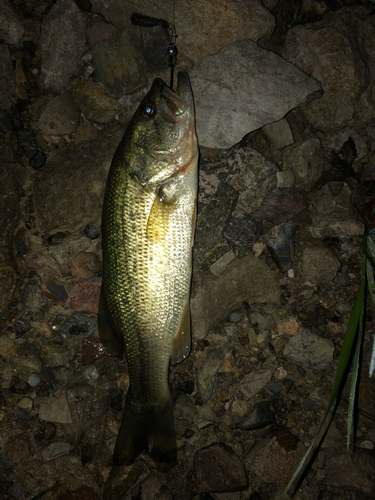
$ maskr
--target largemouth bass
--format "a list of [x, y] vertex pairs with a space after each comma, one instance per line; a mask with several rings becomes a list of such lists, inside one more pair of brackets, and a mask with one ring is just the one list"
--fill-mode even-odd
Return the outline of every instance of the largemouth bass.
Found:
[[191, 343], [189, 302], [192, 262], [192, 251], [196, 214], [198, 152], [195, 125], [193, 97], [187, 73], [179, 73], [176, 93], [164, 84], [161, 79], [155, 79], [150, 90], [137, 109], [114, 156], [108, 177], [102, 218], [103, 250], [103, 278], [98, 319], [101, 340], [110, 352], [122, 358], [124, 350], [127, 358], [130, 382], [121, 426], [115, 447], [113, 458], [115, 464], [130, 465], [138, 453], [146, 448], [155, 460], [169, 462], [176, 460], [176, 445], [171, 398], [168, 382], [169, 363], [179, 362], [188, 355]]

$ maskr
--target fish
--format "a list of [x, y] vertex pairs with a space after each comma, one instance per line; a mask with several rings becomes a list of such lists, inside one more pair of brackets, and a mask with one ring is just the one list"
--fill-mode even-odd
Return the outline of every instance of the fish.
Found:
[[126, 396], [123, 418], [113, 453], [113, 463], [117, 465], [130, 465], [138, 454], [145, 450], [157, 462], [175, 462], [177, 458], [172, 402], [168, 381], [169, 366], [185, 359], [189, 354], [191, 342], [189, 301], [192, 269], [192, 253], [197, 211], [198, 155], [193, 94], [187, 73], [180, 71], [175, 92], [159, 78], [155, 79], [149, 91], [136, 110], [114, 155], [108, 176], [102, 216], [103, 260], [103, 276], [98, 315], [98, 324], [101, 341], [110, 353], [122, 359], [124, 352], [127, 360], [130, 386]]

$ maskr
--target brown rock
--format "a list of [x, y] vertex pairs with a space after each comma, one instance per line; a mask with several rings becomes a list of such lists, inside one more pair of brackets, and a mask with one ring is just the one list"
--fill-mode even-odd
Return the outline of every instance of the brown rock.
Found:
[[353, 192], [350, 186], [347, 182], [337, 181], [333, 181], [325, 184], [319, 191], [309, 193], [309, 211], [312, 221], [311, 233], [314, 238], [329, 238], [336, 237], [341, 241], [349, 238], [358, 237], [362, 237], [364, 230], [364, 225], [354, 207], [353, 198]]
[[80, 252], [77, 256], [73, 257], [71, 261], [71, 271], [74, 276], [85, 279], [93, 277], [99, 272], [102, 266], [101, 262], [95, 254], [90, 252]]
[[24, 27], [22, 21], [12, 3], [7, 0], [0, 0], [0, 38], [4, 40], [8, 44], [17, 44], [20, 40], [24, 33]]
[[323, 370], [328, 367], [332, 360], [334, 350], [334, 346], [331, 340], [322, 337], [310, 331], [306, 328], [300, 327], [297, 332], [289, 341], [284, 350], [284, 356], [289, 362], [318, 370]]
[[72, 146], [54, 151], [49, 156], [46, 166], [40, 171], [36, 172], [34, 183], [34, 205], [38, 223], [38, 227], [42, 232], [50, 233], [54, 230], [68, 230], [72, 232], [79, 232], [85, 228], [88, 223], [100, 226], [102, 208], [105, 186], [107, 175], [113, 155], [123, 133], [121, 127], [116, 124], [101, 132], [100, 140], [94, 143], [90, 142]]
[[346, 491], [355, 491], [364, 493], [364, 494], [373, 496], [375, 493], [375, 457], [373, 452], [356, 448], [355, 454], [351, 455], [346, 452], [336, 452], [330, 459], [327, 470], [327, 474], [324, 479], [324, 483], [329, 486], [343, 489]]
[[8, 445], [9, 448], [7, 452], [7, 455], [10, 461], [13, 463], [19, 462], [25, 460], [30, 456], [30, 452], [28, 444], [26, 440], [22, 438], [15, 438], [17, 439], [12, 439]]
[[329, 282], [335, 277], [341, 265], [341, 263], [332, 249], [326, 247], [322, 241], [316, 241], [308, 244], [305, 248], [303, 254], [303, 271], [305, 278], [313, 284], [320, 283], [324, 281]]
[[285, 486], [292, 476], [306, 450], [302, 443], [298, 441], [298, 438], [285, 428], [278, 428], [273, 436], [269, 438], [265, 437], [255, 445], [245, 458], [245, 465], [248, 470], [257, 476], [264, 482], [268, 482], [278, 486]]
[[109, 354], [104, 347], [100, 341], [99, 337], [90, 336], [82, 340], [82, 363], [84, 366], [89, 364], [97, 359], [98, 359], [105, 355], [109, 355]]
[[7, 103], [10, 96], [15, 90], [16, 87], [15, 76], [11, 57], [10, 52], [6, 44], [0, 44], [0, 105], [3, 107], [5, 103]]
[[133, 486], [145, 479], [150, 472], [148, 467], [143, 460], [137, 460], [129, 467], [112, 467], [111, 471], [104, 487], [103, 494], [103, 500], [122, 500], [127, 491]]
[[240, 491], [246, 489], [248, 484], [248, 480], [244, 466], [237, 454], [228, 446], [222, 443], [215, 443], [196, 451], [194, 458], [194, 468], [198, 491], [203, 492], [223, 492]]
[[[207, 1], [202, 10], [202, 5], [192, 0], [181, 2], [176, 2], [175, 9], [175, 18], [182, 21], [178, 28], [178, 48], [179, 52], [178, 59], [179, 64], [183, 63], [187, 69], [191, 68], [194, 64], [208, 54], [215, 54], [224, 46], [238, 40], [249, 38], [266, 46], [276, 24], [273, 15], [264, 6], [260, 0], [255, 0], [249, 3], [245, 2], [239, 3], [227, 0], [219, 4], [212, 0]], [[128, 3], [119, 4], [117, 0], [108, 0], [104, 2], [100, 0], [91, 0], [94, 11], [102, 14], [106, 20], [120, 29], [129, 24], [129, 19], [135, 8], [134, 4]], [[165, 2], [158, 4], [147, 4], [147, 14], [159, 18], [171, 21], [171, 6]], [[144, 13], [144, 7], [138, 6], [139, 10]]]
[[107, 96], [105, 90], [97, 83], [85, 80], [80, 80], [72, 83], [68, 88], [82, 112], [88, 120], [101, 124], [109, 123], [114, 118], [115, 111], [119, 106], [118, 102], [114, 99]]
[[298, 214], [307, 207], [306, 199], [301, 195], [297, 189], [292, 187], [293, 188], [276, 188], [266, 196], [261, 206], [250, 215], [256, 219], [266, 220], [275, 224], [279, 224], [288, 220], [294, 215]]
[[133, 92], [147, 84], [147, 67], [143, 55], [143, 41], [141, 28], [134, 26], [127, 26], [110, 37], [100, 42], [94, 47], [93, 52], [95, 63], [95, 78], [97, 82], [103, 85], [108, 95], [116, 98], [128, 93]]
[[70, 291], [69, 296], [67, 303], [73, 311], [80, 311], [87, 314], [97, 314], [98, 312], [100, 292], [102, 279], [100, 278], [92, 278], [85, 281], [79, 283]]
[[[288, 31], [284, 51], [284, 57], [295, 65], [316, 78], [322, 83], [324, 93], [321, 98], [304, 107], [303, 112], [314, 127], [324, 131], [330, 131], [342, 129], [346, 124], [354, 122], [355, 126], [364, 126], [375, 113], [374, 85], [371, 81], [371, 75], [375, 70], [375, 55], [373, 47], [375, 43], [373, 19], [368, 18], [366, 8], [344, 8], [319, 23], [299, 25]], [[337, 91], [337, 82], [340, 82], [340, 92]]]
[[43, 20], [41, 38], [40, 38], [42, 57], [41, 75], [39, 84], [41, 88], [57, 94], [64, 90], [76, 68], [85, 49], [86, 39], [86, 20], [85, 16], [79, 9], [73, 0], [61, 0], [55, 3]]
[[67, 135], [75, 132], [78, 127], [80, 120], [80, 110], [69, 91], [64, 93], [52, 99], [46, 106], [43, 111], [39, 120], [39, 124], [41, 132], [46, 135], [55, 136]]

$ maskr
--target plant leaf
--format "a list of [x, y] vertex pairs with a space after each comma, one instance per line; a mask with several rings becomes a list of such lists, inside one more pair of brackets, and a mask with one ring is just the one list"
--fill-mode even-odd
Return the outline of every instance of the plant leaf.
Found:
[[348, 413], [347, 436], [347, 449], [349, 450], [352, 425], [353, 421], [355, 401], [356, 397], [358, 375], [359, 367], [360, 350], [362, 339], [363, 325], [364, 307], [363, 303], [359, 323], [358, 336], [353, 368], [352, 378], [351, 383], [349, 401]]
[[[351, 312], [345, 336], [340, 355], [337, 369], [332, 391], [327, 409], [319, 426], [316, 434], [312, 442], [293, 475], [284, 492], [284, 496], [288, 491], [301, 470], [326, 420], [343, 379], [350, 357], [357, 329], [360, 322], [361, 314], [364, 309], [364, 305], [366, 285], [366, 276], [363, 275], [357, 297]], [[364, 251], [362, 251], [362, 264], [364, 259]]]

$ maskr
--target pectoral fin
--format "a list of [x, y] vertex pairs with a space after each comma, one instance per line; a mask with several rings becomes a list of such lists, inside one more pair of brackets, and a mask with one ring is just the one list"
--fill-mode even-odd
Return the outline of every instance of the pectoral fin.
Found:
[[151, 209], [147, 223], [147, 238], [154, 243], [162, 242], [169, 228], [171, 215], [175, 209], [175, 198], [169, 199], [163, 195], [165, 194], [160, 190], [156, 197]]
[[171, 363], [174, 364], [180, 362], [186, 358], [190, 352], [191, 344], [190, 317], [190, 313], [189, 300], [187, 300], [183, 313], [181, 321], [180, 326], [173, 340], [172, 349], [171, 359]]
[[108, 310], [104, 284], [102, 284], [100, 295], [100, 299], [98, 313], [98, 326], [100, 339], [105, 348], [109, 351], [109, 353], [121, 359], [123, 358], [124, 352], [123, 342], [116, 333], [113, 328], [110, 320], [110, 316]]

